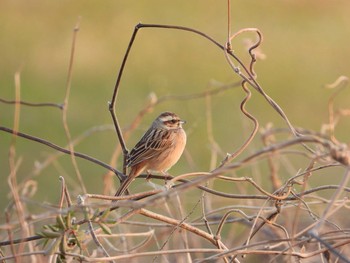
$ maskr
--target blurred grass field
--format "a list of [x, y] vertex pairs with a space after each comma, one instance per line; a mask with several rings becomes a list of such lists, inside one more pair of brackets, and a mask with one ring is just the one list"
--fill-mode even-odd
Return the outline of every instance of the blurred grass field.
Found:
[[[57, 2], [4, 0], [0, 2], [0, 98], [14, 100], [14, 73], [20, 71], [22, 100], [33, 102], [49, 102], [62, 103], [65, 93], [71, 44], [74, 25], [80, 20], [73, 70], [72, 88], [69, 105], [68, 122], [73, 138], [94, 126], [112, 124], [107, 104], [111, 98], [118, 71], [134, 27], [138, 22], [187, 26], [200, 30], [224, 44], [227, 36], [227, 10], [226, 1], [106, 1], [61, 1]], [[309, 129], [318, 130], [328, 120], [327, 102], [333, 91], [325, 89], [323, 85], [331, 83], [341, 75], [350, 75], [350, 28], [350, 1], [305, 0], [301, 1], [232, 1], [232, 32], [247, 27], [258, 27], [265, 37], [261, 47], [267, 58], [256, 65], [259, 82], [265, 90], [283, 109], [293, 124]], [[126, 127], [147, 101], [149, 95], [152, 91], [159, 97], [170, 94], [183, 95], [205, 91], [212, 80], [224, 83], [231, 83], [239, 80], [226, 63], [223, 52], [204, 39], [191, 33], [160, 29], [141, 29], [126, 66], [116, 107], [116, 111], [122, 126]], [[160, 105], [152, 113], [147, 115], [128, 143], [130, 149], [159, 112], [169, 110], [176, 112], [187, 121], [188, 142], [187, 151], [194, 161], [190, 165], [184, 157], [170, 172], [174, 174], [192, 171], [208, 171], [210, 152], [206, 129], [205, 99], [184, 101], [171, 101]], [[241, 145], [251, 126], [242, 116], [239, 105], [244, 95], [239, 87], [212, 98], [214, 135], [225, 152], [232, 152]], [[19, 130], [63, 146], [67, 143], [62, 124], [60, 110], [51, 108], [35, 108], [22, 106]], [[50, 191], [38, 191], [33, 199], [43, 202], [53, 202], [58, 199], [59, 176], [74, 173], [67, 155], [59, 159], [59, 163], [36, 176], [39, 189], [50, 189]], [[55, 152], [51, 149], [23, 139], [18, 139], [16, 144], [17, 158], [23, 159], [17, 174], [19, 182], [31, 175], [35, 162], [44, 160], [47, 155]], [[77, 146], [76, 150], [108, 162], [118, 140], [113, 129], [94, 134]], [[272, 121], [276, 127], [286, 127], [285, 123], [255, 91], [247, 109], [258, 118], [261, 127]], [[0, 132], [0, 162], [2, 183], [0, 187], [0, 212], [8, 202], [9, 187], [6, 181], [9, 173], [8, 154], [11, 136]], [[79, 161], [79, 166], [89, 193], [101, 193], [103, 187], [102, 175], [107, 171], [85, 161]], [[13, 127], [14, 105], [0, 104], [0, 126]], [[338, 139], [347, 143], [350, 125], [344, 119], [337, 128], [336, 133]], [[236, 53], [247, 61], [244, 46], [244, 37], [255, 38], [248, 33], [233, 42]], [[341, 96], [336, 98], [336, 106], [342, 108], [348, 107], [350, 91], [345, 89]], [[69, 180], [68, 185], [76, 186], [77, 182]]]

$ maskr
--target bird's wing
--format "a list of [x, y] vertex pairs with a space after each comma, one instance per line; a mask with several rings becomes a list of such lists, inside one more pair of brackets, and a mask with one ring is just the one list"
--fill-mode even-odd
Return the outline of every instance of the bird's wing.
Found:
[[173, 142], [170, 137], [170, 133], [165, 130], [157, 129], [153, 129], [151, 128], [145, 133], [141, 139], [131, 151], [127, 160], [127, 166], [130, 167], [135, 165], [143, 161], [151, 158], [157, 155], [164, 150], [171, 146]]

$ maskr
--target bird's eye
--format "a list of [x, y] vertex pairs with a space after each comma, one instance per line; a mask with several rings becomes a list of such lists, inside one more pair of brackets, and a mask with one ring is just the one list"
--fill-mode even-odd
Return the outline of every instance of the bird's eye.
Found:
[[174, 124], [177, 122], [174, 118], [172, 121], [171, 119], [171, 123]]

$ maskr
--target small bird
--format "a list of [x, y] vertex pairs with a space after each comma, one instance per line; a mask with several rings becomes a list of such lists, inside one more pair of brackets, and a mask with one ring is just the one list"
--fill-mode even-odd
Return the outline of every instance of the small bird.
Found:
[[186, 143], [186, 134], [182, 126], [185, 122], [178, 117], [175, 113], [169, 112], [163, 112], [154, 120], [151, 126], [131, 151], [126, 161], [126, 166], [131, 168], [127, 179], [121, 183], [121, 184], [115, 195], [116, 196], [122, 195], [126, 190], [132, 181], [144, 171], [158, 171], [165, 175], [166, 175], [168, 170], [179, 160], [184, 150]]

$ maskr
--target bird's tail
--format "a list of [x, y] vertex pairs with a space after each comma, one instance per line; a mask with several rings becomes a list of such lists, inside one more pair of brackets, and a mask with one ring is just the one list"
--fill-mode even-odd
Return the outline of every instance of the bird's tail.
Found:
[[142, 166], [134, 166], [130, 171], [130, 172], [128, 176], [121, 184], [115, 195], [116, 196], [120, 196], [124, 194], [124, 193], [132, 182], [137, 176], [141, 174], [141, 173], [144, 169], [144, 167]]
[[120, 196], [124, 194], [124, 193], [127, 189], [131, 183], [134, 179], [136, 177], [132, 177], [129, 175], [127, 179], [122, 182], [120, 186], [115, 195], [116, 196]]

